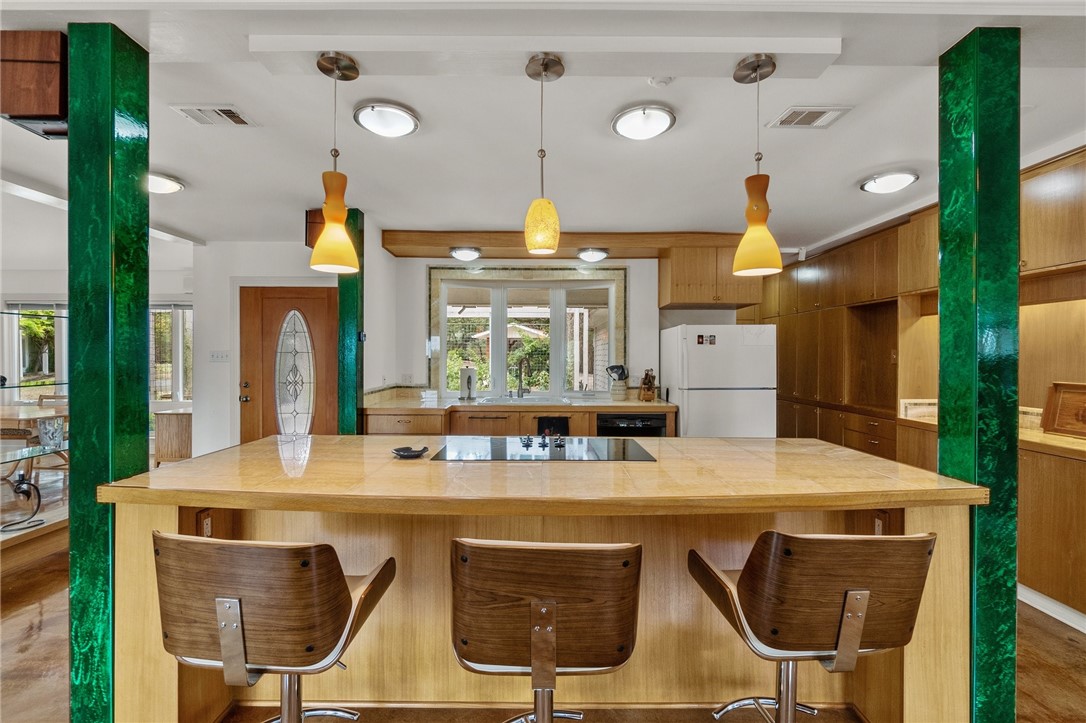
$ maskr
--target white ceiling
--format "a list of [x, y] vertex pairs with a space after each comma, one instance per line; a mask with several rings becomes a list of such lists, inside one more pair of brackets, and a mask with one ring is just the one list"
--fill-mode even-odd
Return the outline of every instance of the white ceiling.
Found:
[[[323, 197], [319, 173], [330, 168], [332, 82], [314, 68], [319, 50], [350, 51], [363, 67], [360, 80], [339, 84], [339, 166], [350, 178], [346, 199], [384, 228], [440, 230], [516, 230], [538, 189], [538, 87], [522, 71], [534, 52], [555, 51], [565, 60], [566, 77], [546, 86], [546, 186], [567, 231], [740, 231], [743, 227], [743, 178], [754, 172], [755, 89], [730, 79], [736, 62], [751, 51], [776, 53], [779, 71], [762, 84], [762, 123], [768, 123], [791, 105], [847, 105], [855, 108], [828, 130], [761, 129], [762, 169], [770, 175], [771, 228], [783, 247], [817, 246], [934, 201], [937, 189], [937, 64], [939, 55], [976, 26], [1022, 27], [1022, 155], [1081, 144], [1086, 136], [1086, 6], [1079, 0], [1047, 2], [813, 2], [602, 2], [402, 3], [350, 2], [108, 2], [5, 1], [0, 23], [4, 29], [65, 29], [67, 22], [112, 21], [151, 51], [151, 168], [185, 180], [185, 192], [151, 198], [151, 226], [210, 244], [260, 240], [302, 243], [304, 209], [319, 207]], [[0, 122], [0, 168], [4, 179], [66, 196], [66, 145]], [[41, 268], [43, 247], [65, 248], [63, 212], [3, 195], [3, 262], [6, 268]], [[352, 107], [366, 99], [392, 99], [417, 111], [422, 130], [403, 139], [381, 139], [352, 124]], [[652, 141], [632, 142], [611, 134], [609, 121], [621, 108], [644, 100], [668, 104], [679, 117], [674, 130]], [[258, 125], [248, 128], [201, 128], [169, 108], [172, 103], [232, 103]], [[922, 180], [899, 195], [876, 196], [856, 190], [863, 177], [892, 167], [915, 170]], [[649, 76], [675, 76], [667, 87], [650, 87]], [[38, 254], [12, 251], [31, 239]]]

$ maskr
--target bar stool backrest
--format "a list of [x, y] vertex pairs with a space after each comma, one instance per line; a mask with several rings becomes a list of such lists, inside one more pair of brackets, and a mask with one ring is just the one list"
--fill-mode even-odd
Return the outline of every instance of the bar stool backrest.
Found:
[[[626, 663], [633, 650], [636, 638], [641, 552], [640, 544], [599, 544], [532, 543], [457, 539], [452, 542], [453, 644], [458, 661], [473, 672], [510, 674], [529, 673], [532, 664], [531, 613], [532, 602], [549, 601], [555, 604], [556, 658], [558, 674], [608, 672]], [[480, 666], [499, 666], [507, 669], [480, 670]]]
[[903, 647], [910, 641], [935, 541], [934, 533], [905, 536], [791, 535], [771, 530], [760, 534], [736, 584], [739, 601], [752, 632], [765, 646], [789, 651], [832, 650], [836, 648], [846, 590], [869, 590], [870, 595], [859, 648], [863, 650]]
[[352, 598], [335, 550], [330, 545], [246, 542], [153, 532], [161, 618], [166, 651], [176, 656], [221, 662], [222, 658], [216, 598], [237, 598], [240, 602], [244, 632], [245, 662], [249, 665], [274, 669], [311, 666], [324, 660], [343, 638], [352, 607]]

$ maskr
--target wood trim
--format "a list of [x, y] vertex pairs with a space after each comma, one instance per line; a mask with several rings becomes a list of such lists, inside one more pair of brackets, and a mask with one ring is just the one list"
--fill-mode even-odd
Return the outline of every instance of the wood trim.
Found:
[[1065, 153], [1030, 166], [1021, 170], [1021, 180], [1026, 180], [1035, 177], [1044, 173], [1060, 169], [1080, 162], [1086, 155], [1086, 145], [1069, 151]]
[[[541, 259], [526, 252], [522, 231], [426, 231], [389, 229], [382, 232], [382, 247], [395, 257], [426, 258], [447, 258], [450, 248], [464, 246], [480, 248], [484, 259]], [[627, 233], [563, 232], [558, 252], [543, 259], [574, 259], [579, 249], [589, 247], [608, 249], [611, 259], [658, 258], [661, 250], [676, 247], [737, 247], [742, 233], [684, 232], [633, 232]]]

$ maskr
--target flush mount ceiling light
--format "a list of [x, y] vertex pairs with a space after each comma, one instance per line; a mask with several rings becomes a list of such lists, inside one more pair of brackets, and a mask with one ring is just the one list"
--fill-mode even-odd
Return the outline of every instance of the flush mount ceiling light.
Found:
[[898, 171], [892, 171], [872, 176], [859, 184], [861, 190], [872, 193], [881, 194], [893, 193], [901, 190], [912, 184], [918, 180], [918, 175], [912, 172]]
[[155, 173], [147, 173], [147, 189], [150, 193], [159, 194], [170, 194], [179, 192], [185, 188], [184, 183], [175, 178]]
[[313, 270], [331, 273], [358, 273], [359, 263], [354, 245], [346, 230], [347, 210], [344, 197], [348, 178], [337, 170], [337, 163], [340, 152], [336, 146], [337, 136], [336, 113], [338, 82], [356, 80], [359, 74], [358, 64], [351, 56], [336, 52], [325, 52], [318, 57], [317, 67], [325, 75], [333, 79], [333, 146], [330, 152], [333, 160], [333, 170], [322, 173], [322, 181], [325, 192], [325, 199], [322, 209], [324, 226], [314, 245], [309, 265]]
[[595, 263], [604, 260], [608, 255], [608, 251], [604, 249], [585, 248], [587, 249], [581, 249], [578, 253], [578, 257], [582, 260], [589, 263]]
[[554, 254], [558, 248], [560, 233], [560, 224], [557, 211], [552, 201], [546, 198], [544, 191], [544, 159], [547, 153], [543, 147], [543, 84], [559, 79], [564, 73], [564, 66], [557, 56], [547, 53], [541, 53], [532, 57], [525, 68], [525, 72], [530, 79], [540, 81], [540, 146], [537, 152], [540, 162], [540, 196], [531, 203], [525, 218], [525, 241], [528, 252], [537, 255]]
[[450, 250], [450, 256], [457, 260], [466, 262], [475, 260], [481, 256], [481, 252], [478, 248], [466, 247], [458, 247]]
[[671, 109], [661, 105], [638, 105], [624, 110], [615, 116], [611, 124], [612, 131], [618, 135], [633, 140], [646, 140], [659, 136], [672, 128], [676, 121], [676, 116]]
[[760, 172], [761, 155], [760, 148], [760, 81], [772, 75], [776, 68], [774, 58], [767, 54], [754, 54], [740, 61], [733, 75], [734, 80], [742, 84], [756, 83], [756, 174], [744, 179], [748, 202], [745, 213], [748, 227], [736, 251], [733, 263], [733, 274], [741, 276], [765, 276], [781, 272], [783, 264], [779, 247], [766, 225], [770, 210], [767, 199], [767, 193], [770, 177]]
[[353, 116], [356, 123], [367, 130], [381, 136], [391, 138], [397, 138], [412, 134], [419, 129], [419, 118], [407, 108], [391, 103], [375, 102], [364, 102], [355, 107]]

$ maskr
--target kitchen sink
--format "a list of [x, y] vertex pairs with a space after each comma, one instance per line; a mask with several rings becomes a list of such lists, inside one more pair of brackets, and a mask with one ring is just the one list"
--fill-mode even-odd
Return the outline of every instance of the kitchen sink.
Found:
[[506, 405], [529, 406], [559, 406], [572, 405], [571, 399], [563, 397], [543, 396], [537, 396], [529, 395], [521, 398], [511, 397], [488, 397], [478, 399], [477, 405]]

